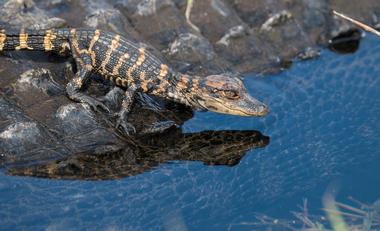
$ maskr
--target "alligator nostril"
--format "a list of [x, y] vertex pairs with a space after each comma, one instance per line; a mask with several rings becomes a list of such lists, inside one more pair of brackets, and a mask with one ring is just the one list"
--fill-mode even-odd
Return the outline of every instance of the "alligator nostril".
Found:
[[267, 114], [268, 114], [269, 110], [269, 108], [265, 105], [260, 105], [259, 108], [259, 115], [263, 116]]

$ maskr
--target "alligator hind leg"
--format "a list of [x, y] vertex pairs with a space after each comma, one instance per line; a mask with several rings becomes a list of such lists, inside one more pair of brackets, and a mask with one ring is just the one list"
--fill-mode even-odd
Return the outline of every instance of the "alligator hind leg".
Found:
[[[126, 92], [116, 85], [109, 93], [104, 97], [102, 102], [106, 103], [107, 106], [114, 108], [122, 102], [121, 110], [117, 114], [117, 123], [116, 127], [121, 129], [124, 133], [129, 134], [136, 131], [134, 126], [127, 122], [129, 113], [134, 100], [139, 100], [141, 104], [147, 105], [147, 108], [156, 112], [162, 111], [165, 109], [160, 107], [160, 105], [151, 98], [144, 94], [140, 92], [136, 92], [136, 94], [133, 94], [133, 87]], [[139, 132], [141, 134], [162, 132], [176, 125], [175, 121], [160, 121], [152, 124], [147, 128]], [[121, 97], [125, 97], [122, 100]]]
[[136, 97], [139, 102], [146, 108], [156, 112], [164, 111], [165, 109], [156, 101], [150, 96], [142, 92], [138, 92]]
[[135, 133], [136, 131], [135, 127], [127, 121], [129, 112], [130, 112], [131, 108], [132, 105], [135, 98], [136, 92], [136, 87], [134, 86], [130, 86], [125, 93], [124, 100], [123, 98], [121, 109], [118, 114], [117, 112], [118, 117], [116, 125], [116, 129], [120, 127], [128, 136], [131, 132]]
[[87, 103], [93, 110], [98, 111], [98, 107], [105, 111], [110, 112], [107, 106], [106, 107], [103, 103], [96, 99], [83, 93], [82, 91], [83, 87], [88, 80], [92, 72], [91, 57], [86, 53], [74, 55], [75, 52], [72, 53], [75, 58], [76, 64], [78, 70], [73, 79], [67, 84], [66, 89], [69, 98], [74, 101], [78, 102]]
[[125, 94], [125, 90], [124, 90], [119, 87], [115, 86], [105, 95], [100, 98], [101, 103], [102, 102], [108, 107], [112, 109], [116, 109], [119, 108], [123, 99]]

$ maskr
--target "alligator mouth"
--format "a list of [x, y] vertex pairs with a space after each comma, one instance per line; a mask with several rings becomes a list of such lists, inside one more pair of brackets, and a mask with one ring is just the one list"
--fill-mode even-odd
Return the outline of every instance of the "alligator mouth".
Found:
[[247, 94], [237, 103], [238, 107], [237, 109], [241, 111], [240, 112], [246, 116], [264, 116], [268, 114], [269, 110], [268, 106], [267, 106], [263, 103]]
[[248, 96], [236, 101], [229, 102], [225, 102], [221, 100], [215, 99], [211, 99], [207, 100], [199, 99], [197, 101], [199, 108], [206, 110], [212, 111], [225, 114], [243, 116], [264, 116], [268, 114], [269, 110], [267, 106], [259, 101], [249, 96]]
[[246, 110], [236, 109], [234, 109], [238, 111], [242, 114], [239, 115], [246, 116], [264, 116], [268, 114], [269, 112], [269, 111], [268, 107], [264, 104], [257, 106], [254, 107], [257, 108], [253, 111], [251, 111], [247, 112]]

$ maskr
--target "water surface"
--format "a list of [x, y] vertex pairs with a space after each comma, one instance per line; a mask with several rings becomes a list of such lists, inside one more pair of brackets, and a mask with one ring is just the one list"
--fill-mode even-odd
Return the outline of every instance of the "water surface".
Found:
[[276, 75], [263, 77], [247, 76], [245, 82], [251, 93], [269, 105], [272, 112], [265, 118], [249, 118], [221, 115], [209, 112], [199, 112], [183, 126], [185, 132], [232, 129], [257, 130], [270, 137], [270, 143], [264, 148], [252, 150], [235, 167], [209, 166], [196, 162], [177, 161], [162, 165], [152, 171], [119, 180], [97, 181], [85, 181], [55, 180], [0, 175], [0, 229], [24, 229], [75, 230], [88, 229], [103, 230], [107, 229], [122, 230], [168, 230], [182, 227], [191, 230], [250, 230], [256, 213], [291, 219], [290, 211], [296, 210], [304, 197], [308, 199], [310, 210], [316, 213], [320, 212], [322, 195], [330, 184], [338, 189], [338, 199], [344, 200], [349, 195], [364, 202], [372, 202], [380, 196], [380, 117], [380, 39], [369, 34], [362, 42], [360, 49], [355, 54], [341, 56], [324, 50], [319, 59], [305, 62], [297, 62], [288, 70]]

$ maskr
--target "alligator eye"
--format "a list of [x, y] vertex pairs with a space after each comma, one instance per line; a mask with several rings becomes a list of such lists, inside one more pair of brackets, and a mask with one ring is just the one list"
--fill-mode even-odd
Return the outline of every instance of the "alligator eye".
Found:
[[234, 99], [239, 99], [240, 97], [238, 93], [238, 92], [230, 90], [224, 90], [226, 91], [222, 91], [222, 95], [227, 98], [229, 99], [236, 100]]

